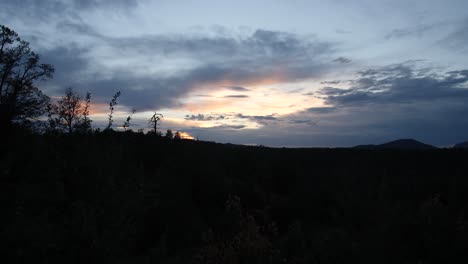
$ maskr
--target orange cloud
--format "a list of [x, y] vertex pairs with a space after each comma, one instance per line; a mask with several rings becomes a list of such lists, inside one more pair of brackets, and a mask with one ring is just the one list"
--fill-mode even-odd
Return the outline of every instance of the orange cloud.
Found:
[[91, 115], [95, 115], [104, 114], [109, 112], [109, 104], [107, 103], [95, 103], [91, 102], [89, 111]]
[[195, 137], [194, 137], [187, 132], [179, 131], [178, 131], [182, 139], [191, 140], [195, 140]]

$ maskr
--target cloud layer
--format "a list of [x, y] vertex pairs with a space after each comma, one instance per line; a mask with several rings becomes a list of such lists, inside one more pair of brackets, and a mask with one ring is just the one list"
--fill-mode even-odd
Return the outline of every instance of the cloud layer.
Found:
[[80, 92], [91, 92], [98, 118], [113, 94], [120, 90], [119, 106], [121, 110], [136, 108], [135, 127], [142, 128], [146, 126], [145, 114], [155, 111], [164, 111], [166, 117], [161, 127], [187, 131], [201, 139], [248, 144], [259, 144], [279, 146], [348, 146], [357, 144], [380, 143], [393, 139], [413, 137], [433, 144], [448, 145], [467, 139], [468, 65], [463, 55], [466, 50], [467, 36], [467, 1], [455, 0], [449, 4], [434, 0], [418, 1], [411, 4], [401, 0], [372, 2], [312, 1], [238, 1], [234, 4], [210, 0], [194, 3], [174, 1], [120, 0], [79, 0], [17, 1], [5, 0], [0, 2], [0, 23], [12, 27], [41, 55], [41, 62], [54, 64], [56, 71], [54, 80], [39, 84], [50, 96], [60, 96], [68, 86]]
[[[117, 91], [122, 91], [122, 103], [130, 107], [139, 107], [139, 111], [178, 107], [180, 100], [190, 92], [200, 90], [208, 91], [225, 88], [237, 92], [247, 92], [252, 90], [243, 86], [250, 86], [286, 82], [294, 82], [307, 79], [316, 78], [329, 71], [333, 67], [332, 58], [334, 51], [334, 44], [290, 33], [264, 30], [259, 29], [246, 36], [199, 36], [165, 35], [119, 38], [101, 35], [83, 24], [61, 23], [57, 28], [69, 35], [77, 35], [94, 45], [82, 47], [78, 44], [71, 43], [66, 46], [59, 46], [42, 52], [44, 61], [54, 64], [57, 69], [56, 77], [51, 83], [56, 87], [74, 86], [78, 89], [89, 90], [100, 100], [104, 100]], [[235, 99], [248, 98], [249, 94], [230, 94], [223, 97]]]

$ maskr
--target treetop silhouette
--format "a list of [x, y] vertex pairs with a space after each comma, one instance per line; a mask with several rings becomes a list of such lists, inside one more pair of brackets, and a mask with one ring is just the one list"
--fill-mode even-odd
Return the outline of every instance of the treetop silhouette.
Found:
[[16, 32], [5, 26], [1, 25], [0, 28], [0, 110], [1, 122], [6, 123], [2, 125], [8, 125], [13, 121], [23, 121], [35, 118], [45, 113], [46, 107], [50, 99], [38, 89], [34, 84], [34, 82], [48, 79], [53, 77], [54, 67], [49, 64], [40, 64], [40, 59], [39, 55], [31, 50], [29, 43], [21, 39]]

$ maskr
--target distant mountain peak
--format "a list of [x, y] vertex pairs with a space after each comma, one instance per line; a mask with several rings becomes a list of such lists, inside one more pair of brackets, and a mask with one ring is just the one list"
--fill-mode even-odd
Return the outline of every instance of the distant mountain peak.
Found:
[[421, 150], [436, 149], [436, 147], [418, 141], [414, 139], [408, 138], [410, 139], [400, 139], [388, 142], [383, 144], [377, 145], [359, 145], [353, 148], [360, 149], [390, 149], [411, 150]]
[[453, 146], [453, 148], [464, 149], [468, 149], [468, 141], [464, 141], [466, 142], [462, 142], [457, 144]]

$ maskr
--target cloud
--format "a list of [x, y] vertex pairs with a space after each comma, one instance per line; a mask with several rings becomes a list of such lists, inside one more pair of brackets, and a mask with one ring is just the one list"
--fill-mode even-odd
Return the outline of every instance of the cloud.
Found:
[[[282, 117], [276, 125], [266, 125], [260, 129], [259, 134], [268, 132], [274, 137], [280, 137], [281, 133], [278, 129], [290, 131], [291, 135], [295, 140], [286, 139], [284, 143], [293, 146], [297, 144], [313, 146], [350, 146], [361, 144], [378, 143], [400, 138], [414, 138], [437, 145], [444, 146], [465, 140], [468, 133], [468, 107], [466, 103], [468, 99], [468, 70], [449, 71], [443, 72], [420, 67], [415, 62], [405, 63], [384, 66], [358, 72], [348, 88], [324, 87], [315, 95], [325, 100], [327, 107], [314, 107]], [[298, 126], [311, 120], [311, 130], [305, 131]]]
[[66, 47], [58, 47], [50, 50], [46, 50], [40, 53], [41, 58], [41, 62], [51, 64], [54, 66], [55, 70], [54, 79], [50, 81], [60, 87], [69, 86], [83, 77], [86, 73], [86, 71], [90, 66], [91, 61], [85, 56], [89, 51], [88, 49], [80, 48], [75, 45], [71, 45]]
[[240, 119], [246, 119], [257, 123], [263, 125], [269, 124], [273, 122], [275, 122], [279, 120], [277, 116], [279, 116], [277, 114], [263, 115], [247, 115], [239, 113], [234, 116], [234, 117]]
[[403, 63], [359, 72], [358, 78], [352, 81], [352, 86], [348, 89], [342, 89], [330, 87], [324, 87], [319, 91], [329, 105], [340, 106], [354, 106], [366, 104], [383, 104], [406, 103], [414, 103], [426, 101], [445, 99], [453, 100], [468, 99], [468, 71], [464, 70], [460, 71], [452, 71], [444, 73], [427, 73], [426, 69], [419, 70], [410, 65]]
[[339, 57], [335, 59], [332, 61], [337, 62], [342, 64], [346, 64], [351, 63], [351, 59], [344, 57]]
[[300, 120], [290, 120], [289, 122], [293, 124], [303, 124], [311, 126], [313, 125], [313, 126], [317, 125], [317, 121], [315, 121], [308, 119], [304, 119]]
[[224, 113], [222, 114], [208, 114], [186, 115], [184, 120], [197, 121], [212, 121], [227, 120], [236, 121], [247, 120], [255, 122], [259, 124], [265, 124], [270, 122], [279, 120], [277, 114], [263, 115], [247, 115], [240, 113]]
[[137, 7], [139, 0], [49, 0], [45, 1], [27, 0], [18, 1], [10, 0], [3, 0], [0, 4], [1, 7], [10, 13], [20, 13], [42, 17], [52, 15], [85, 10], [96, 8], [123, 8], [127, 9]]
[[468, 43], [468, 19], [463, 23], [454, 31], [449, 34], [444, 38], [438, 42], [438, 44], [451, 50], [455, 50], [460, 51], [462, 52], [467, 50], [468, 49], [466, 44]]
[[339, 84], [343, 81], [338, 80], [334, 80], [332, 81], [322, 81], [320, 84], [334, 85]]
[[387, 40], [395, 39], [399, 39], [409, 37], [420, 37], [424, 35], [426, 33], [430, 31], [439, 27], [443, 26], [445, 24], [440, 23], [438, 24], [422, 24], [410, 27], [394, 29], [383, 37]]
[[246, 127], [245, 125], [224, 125], [215, 127], [213, 128], [217, 129], [221, 128], [236, 129], [242, 129]]
[[248, 115], [240, 114], [240, 113], [236, 115], [237, 118], [244, 119], [248, 119], [256, 121], [273, 120], [277, 120], [277, 114], [265, 115], [264, 116], [258, 115]]
[[196, 115], [186, 115], [184, 119], [186, 120], [197, 121], [208, 121], [219, 120], [223, 120], [228, 117], [225, 116], [227, 115], [209, 115], [200, 114]]
[[0, 3], [0, 17], [11, 18], [4, 22], [9, 26], [20, 23], [21, 27], [15, 30], [28, 32], [28, 34], [32, 31], [37, 33], [45, 29], [53, 37], [54, 32], [49, 31], [51, 25], [54, 25], [63, 21], [86, 21], [86, 13], [90, 13], [97, 10], [114, 14], [118, 13], [121, 15], [130, 15], [141, 2], [138, 0], [39, 0], [23, 0], [19, 1], [9, 0], [2, 0]]
[[[468, 37], [466, 23], [457, 26], [460, 15], [456, 12], [449, 15], [445, 9], [437, 16], [424, 19], [424, 23], [383, 32], [387, 40], [410, 38], [399, 50], [394, 40], [380, 43], [361, 41], [357, 43], [354, 39], [369, 40], [390, 24], [371, 24], [360, 32], [351, 32], [332, 23], [329, 28], [284, 27], [297, 28], [298, 32], [314, 32], [341, 42], [333, 42], [310, 35], [256, 28], [236, 31], [220, 27], [213, 29], [204, 28], [209, 21], [202, 22], [187, 14], [186, 5], [182, 8], [171, 4], [167, 14], [158, 15], [149, 8], [137, 8], [144, 0], [50, 0], [46, 1], [26, 0], [22, 1], [2, 0], [0, 4], [0, 17], [5, 17], [41, 56], [41, 62], [54, 64], [56, 71], [54, 79], [38, 85], [50, 95], [62, 95], [64, 88], [70, 86], [80, 92], [91, 91], [94, 103], [106, 104], [115, 92], [122, 91], [118, 106], [135, 107], [139, 111], [151, 110], [194, 111], [176, 121], [191, 126], [205, 120], [204, 126], [229, 123], [200, 133], [221, 141], [233, 140], [238, 143], [301, 145], [372, 143], [371, 140], [385, 141], [382, 137], [429, 137], [440, 143], [437, 137], [447, 136], [447, 140], [461, 138], [466, 131], [466, 76], [465, 71], [449, 72], [437, 72], [433, 69], [420, 69], [408, 64], [389, 65], [358, 72], [351, 81], [347, 81], [350, 68], [377, 58], [383, 64], [403, 56], [413, 58], [437, 53], [433, 58], [445, 57], [443, 64], [463, 68], [463, 62], [433, 48], [431, 38], [439, 39], [445, 34], [440, 44], [456, 53], [465, 49]], [[233, 111], [222, 120], [218, 114], [197, 114], [205, 112], [209, 113], [216, 107], [226, 112]], [[196, 20], [202, 23], [198, 30], [184, 31], [184, 27]], [[241, 19], [225, 19], [223, 25], [233, 29]], [[321, 83], [322, 89], [312, 92], [315, 81], [332, 78]], [[300, 112], [284, 115], [263, 115], [272, 112], [289, 113], [295, 109]], [[436, 24], [439, 19], [451, 19], [451, 24]], [[232, 129], [229, 125], [246, 125], [248, 129]], [[322, 100], [327, 106], [309, 108]], [[364, 21], [372, 22], [373, 16], [363, 16]], [[402, 17], [401, 24], [415, 20]], [[190, 109], [188, 105], [209, 106]], [[248, 108], [235, 109], [246, 102]], [[260, 23], [266, 27], [277, 28], [268, 23]], [[263, 95], [265, 100], [251, 100]], [[237, 136], [226, 137], [233, 130]], [[241, 99], [237, 100], [219, 99], [224, 97]], [[461, 9], [454, 5], [449, 10]], [[426, 39], [416, 42], [418, 36]], [[161, 7], [154, 2], [152, 8]], [[295, 87], [308, 87], [302, 91]], [[255, 124], [262, 124], [254, 131]]]
[[237, 86], [229, 86], [225, 87], [233, 91], [244, 92], [251, 91], [248, 89], [243, 87]]
[[314, 107], [312, 108], [308, 108], [306, 111], [310, 113], [314, 113], [323, 114], [331, 113], [337, 110], [333, 107]]
[[274, 114], [261, 116], [238, 113], [223, 114], [231, 121], [242, 122], [246, 120], [256, 122], [263, 125], [256, 129], [236, 129], [223, 125], [210, 128], [188, 128], [187, 130], [201, 139], [242, 144], [261, 144], [269, 146], [278, 146], [301, 147], [307, 146], [322, 147], [345, 147], [363, 144], [376, 144], [400, 138], [413, 138], [440, 146], [445, 146], [466, 140], [468, 133], [468, 107], [466, 103], [468, 99], [468, 70], [444, 71], [424, 68], [413, 61], [404, 63], [372, 68], [358, 72], [346, 89], [330, 87], [323, 88], [317, 95], [323, 98], [328, 105], [320, 107], [314, 107], [290, 114], [281, 116]]
[[225, 95], [227, 96], [223, 96], [223, 98], [249, 98], [249, 96], [245, 95]]
[[334, 31], [338, 34], [350, 34], [353, 32], [348, 30], [342, 29], [337, 29]]
[[315, 96], [320, 95], [324, 95], [326, 98], [331, 95], [336, 95], [348, 93], [346, 89], [331, 87], [329, 87], [327, 86], [320, 89], [318, 93], [311, 92], [304, 95], [313, 95]]
[[[312, 37], [304, 37], [291, 33], [258, 29], [250, 35], [231, 37], [223, 35], [206, 36], [196, 35], [180, 35], [168, 34], [132, 37], [112, 37], [101, 34], [86, 24], [67, 21], [58, 24], [57, 28], [66, 35], [83, 41], [55, 47], [42, 51], [44, 62], [50, 62], [56, 66], [57, 71], [50, 85], [54, 87], [68, 86], [79, 87], [91, 91], [100, 102], [107, 101], [117, 90], [122, 92], [121, 103], [129, 107], [137, 107], [140, 111], [179, 107], [181, 99], [196, 90], [215, 90], [224, 87], [232, 91], [243, 92], [252, 91], [243, 86], [299, 81], [318, 77], [334, 69], [329, 58], [334, 54], [334, 44], [324, 42]], [[228, 98], [248, 98], [248, 95], [235, 94], [224, 96]]]
[[122, 7], [129, 8], [136, 7], [141, 0], [88, 0], [73, 0], [67, 2], [71, 2], [74, 7], [77, 8], [81, 9], [94, 8], [106, 6]]

